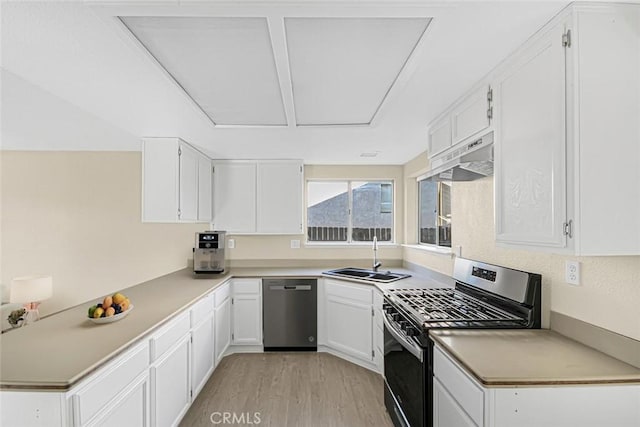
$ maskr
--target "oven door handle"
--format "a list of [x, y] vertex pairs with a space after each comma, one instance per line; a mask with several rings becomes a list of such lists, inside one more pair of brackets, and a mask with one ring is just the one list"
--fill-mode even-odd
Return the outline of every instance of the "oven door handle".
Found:
[[423, 362], [423, 349], [415, 343], [411, 342], [407, 338], [403, 337], [389, 321], [385, 315], [383, 318], [384, 324], [391, 335], [408, 351], [422, 362]]

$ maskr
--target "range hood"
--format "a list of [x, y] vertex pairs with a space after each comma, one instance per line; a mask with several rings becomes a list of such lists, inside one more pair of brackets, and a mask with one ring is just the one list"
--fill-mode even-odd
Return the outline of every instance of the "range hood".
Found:
[[431, 159], [431, 170], [421, 178], [429, 178], [436, 181], [471, 181], [493, 175], [493, 144], [494, 138], [493, 131], [469, 142], [459, 144], [436, 156]]

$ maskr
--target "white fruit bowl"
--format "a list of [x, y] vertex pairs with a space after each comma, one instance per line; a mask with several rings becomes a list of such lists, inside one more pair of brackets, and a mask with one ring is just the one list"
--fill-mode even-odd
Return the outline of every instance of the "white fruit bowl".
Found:
[[99, 324], [111, 323], [120, 320], [125, 317], [133, 310], [134, 306], [132, 303], [127, 310], [121, 313], [109, 317], [93, 318], [87, 318], [94, 323]]

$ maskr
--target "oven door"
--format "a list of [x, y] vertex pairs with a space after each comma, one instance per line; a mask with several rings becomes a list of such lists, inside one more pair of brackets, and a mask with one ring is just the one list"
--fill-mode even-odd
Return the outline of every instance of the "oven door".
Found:
[[428, 364], [426, 359], [428, 352], [414, 339], [399, 331], [398, 327], [384, 315], [384, 372], [386, 385], [385, 396], [385, 405], [395, 425], [399, 427], [409, 426], [414, 427], [422, 427], [426, 425], [427, 404], [426, 399], [430, 397], [431, 393], [425, 394], [427, 383]]

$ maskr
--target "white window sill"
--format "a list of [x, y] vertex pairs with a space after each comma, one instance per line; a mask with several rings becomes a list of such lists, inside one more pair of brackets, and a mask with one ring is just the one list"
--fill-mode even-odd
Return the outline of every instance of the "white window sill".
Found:
[[411, 244], [403, 244], [402, 247], [423, 251], [440, 255], [453, 256], [454, 254], [452, 248], [444, 247], [439, 247], [431, 245]]
[[[356, 248], [360, 249], [365, 248], [372, 248], [373, 243], [371, 242], [345, 243], [347, 242], [329, 242], [325, 243], [319, 242], [306, 242], [304, 246], [307, 248]], [[378, 248], [382, 247], [387, 248], [393, 248], [402, 246], [392, 242], [378, 242], [377, 244]]]

